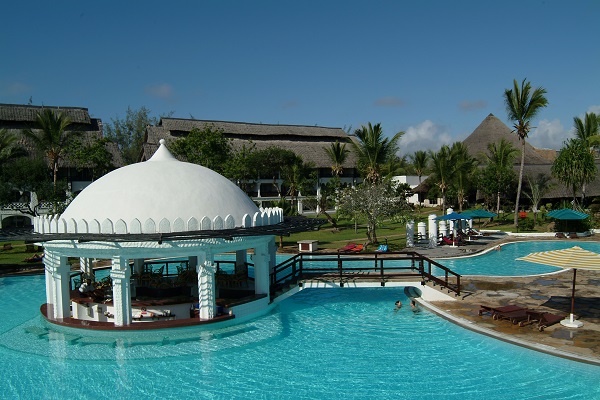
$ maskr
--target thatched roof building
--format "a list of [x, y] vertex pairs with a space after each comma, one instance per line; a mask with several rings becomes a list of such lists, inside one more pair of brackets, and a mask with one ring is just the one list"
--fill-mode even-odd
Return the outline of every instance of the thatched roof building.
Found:
[[314, 126], [262, 124], [236, 122], [167, 118], [162, 118], [156, 126], [147, 126], [141, 160], [146, 160], [156, 151], [160, 139], [173, 140], [177, 138], [186, 136], [193, 128], [202, 129], [208, 125], [223, 131], [224, 136], [230, 139], [234, 148], [239, 148], [252, 142], [258, 151], [274, 146], [293, 151], [306, 162], [313, 163], [319, 170], [319, 176], [324, 177], [331, 176], [331, 162], [325, 150], [333, 143], [337, 141], [341, 143], [348, 143], [347, 148], [350, 152], [344, 164], [344, 177], [353, 177], [355, 173], [356, 158], [349, 143], [353, 138], [340, 128], [334, 128]]

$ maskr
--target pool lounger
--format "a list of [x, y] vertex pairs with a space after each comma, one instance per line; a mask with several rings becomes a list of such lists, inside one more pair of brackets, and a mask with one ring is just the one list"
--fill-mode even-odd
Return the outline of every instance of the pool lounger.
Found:
[[[482, 305], [480, 305], [479, 315], [481, 316], [485, 313], [489, 314], [493, 317], [498, 313], [505, 313], [523, 310], [525, 310], [525, 308], [519, 306], [513, 305], [494, 307]], [[493, 318], [496, 319], [498, 318]]]
[[520, 327], [526, 324], [532, 323], [537, 321], [537, 329], [541, 332], [546, 328], [559, 322], [565, 318], [565, 316], [551, 313], [549, 312], [541, 312], [533, 310], [527, 310], [526, 313], [528, 317], [527, 321], [523, 321], [519, 322]]

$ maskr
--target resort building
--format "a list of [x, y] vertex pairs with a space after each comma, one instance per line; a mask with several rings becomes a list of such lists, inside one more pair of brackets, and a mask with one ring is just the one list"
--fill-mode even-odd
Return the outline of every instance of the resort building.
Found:
[[[304, 163], [312, 163], [317, 173], [317, 182], [312, 193], [304, 194], [320, 194], [320, 186], [332, 178], [332, 163], [325, 149], [329, 148], [334, 142], [347, 143], [346, 148], [350, 151], [346, 160], [342, 166], [344, 170], [340, 176], [341, 183], [347, 185], [353, 185], [361, 180], [355, 167], [357, 159], [350, 142], [354, 137], [348, 134], [340, 128], [333, 128], [314, 126], [262, 124], [173, 118], [161, 118], [157, 126], [149, 126], [146, 131], [141, 161], [148, 159], [156, 149], [160, 140], [165, 139], [167, 143], [178, 138], [187, 136], [192, 129], [203, 129], [208, 126], [221, 130], [226, 138], [230, 139], [234, 149], [238, 149], [245, 145], [255, 144], [257, 150], [263, 150], [272, 147], [277, 147], [292, 151], [303, 159]], [[258, 176], [250, 183], [253, 188], [249, 194], [253, 199], [259, 203], [276, 200], [284, 182], [280, 177], [274, 180], [272, 176]], [[278, 190], [274, 189], [274, 184], [278, 186]]]
[[[36, 133], [36, 116], [47, 108], [62, 113], [72, 122], [68, 130], [80, 132], [84, 143], [90, 143], [103, 137], [103, 129], [101, 120], [90, 116], [87, 108], [75, 107], [40, 106], [26, 105], [0, 104], [0, 129], [4, 129], [18, 137], [20, 142], [32, 158], [46, 158], [46, 154], [41, 154], [21, 132], [26, 129], [31, 129]], [[23, 191], [15, 194], [15, 203], [10, 207], [0, 209], [0, 228], [5, 228], [31, 226], [33, 216], [19, 211], [20, 209], [35, 208], [41, 213], [47, 212], [49, 205], [39, 204], [34, 193]], [[58, 180], [66, 180], [70, 192], [74, 194], [79, 192], [92, 182], [93, 178], [92, 169], [88, 167], [78, 168], [66, 159], [62, 157], [59, 161]], [[118, 167], [122, 165], [122, 160], [116, 145], [109, 143], [105, 145], [112, 156], [113, 166]]]

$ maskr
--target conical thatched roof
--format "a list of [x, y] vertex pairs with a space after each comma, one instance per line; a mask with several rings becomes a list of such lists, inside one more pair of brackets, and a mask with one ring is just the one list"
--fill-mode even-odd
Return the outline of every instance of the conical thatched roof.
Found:
[[[487, 144], [499, 142], [503, 138], [509, 142], [519, 151], [519, 156], [522, 148], [521, 144], [516, 133], [513, 133], [511, 129], [496, 117], [490, 113], [473, 132], [472, 134], [463, 141], [472, 156], [481, 159], [482, 154], [488, 154]], [[525, 165], [549, 164], [548, 158], [544, 157], [532, 146], [526, 142], [525, 147]], [[515, 163], [520, 163], [520, 156], [516, 158]]]

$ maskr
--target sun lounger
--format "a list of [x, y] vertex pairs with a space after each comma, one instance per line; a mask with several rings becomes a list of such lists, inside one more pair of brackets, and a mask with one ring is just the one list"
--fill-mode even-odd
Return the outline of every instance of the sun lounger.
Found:
[[525, 310], [525, 308], [519, 306], [513, 305], [494, 307], [482, 305], [480, 305], [479, 315], [483, 315], [483, 313], [489, 313], [493, 318], [496, 313], [498, 313], [505, 312], [503, 313]]
[[359, 244], [357, 245], [348, 251], [353, 252], [359, 252], [363, 251], [364, 247], [362, 244]]
[[351, 250], [356, 247], [356, 244], [354, 243], [348, 243], [347, 245], [337, 250], [339, 251], [346, 252]]
[[565, 318], [564, 316], [547, 312], [541, 312], [533, 310], [527, 310], [526, 312], [528, 316], [527, 321], [523, 321], [518, 324], [523, 327], [525, 324], [532, 323], [537, 321], [537, 329], [541, 332], [546, 328], [559, 322]]
[[379, 246], [377, 250], [374, 251], [377, 252], [384, 253], [388, 251], [388, 245], [384, 244], [383, 244]]
[[522, 309], [509, 312], [498, 312], [493, 315], [493, 319], [498, 320], [505, 320], [509, 321], [513, 324], [518, 324], [528, 319], [527, 309], [524, 308]]
[[572, 232], [570, 233], [569, 233], [568, 237], [571, 239], [577, 239], [579, 238], [576, 232]]
[[566, 238], [565, 234], [561, 232], [557, 232], [555, 235], [556, 238], [566, 239]]

